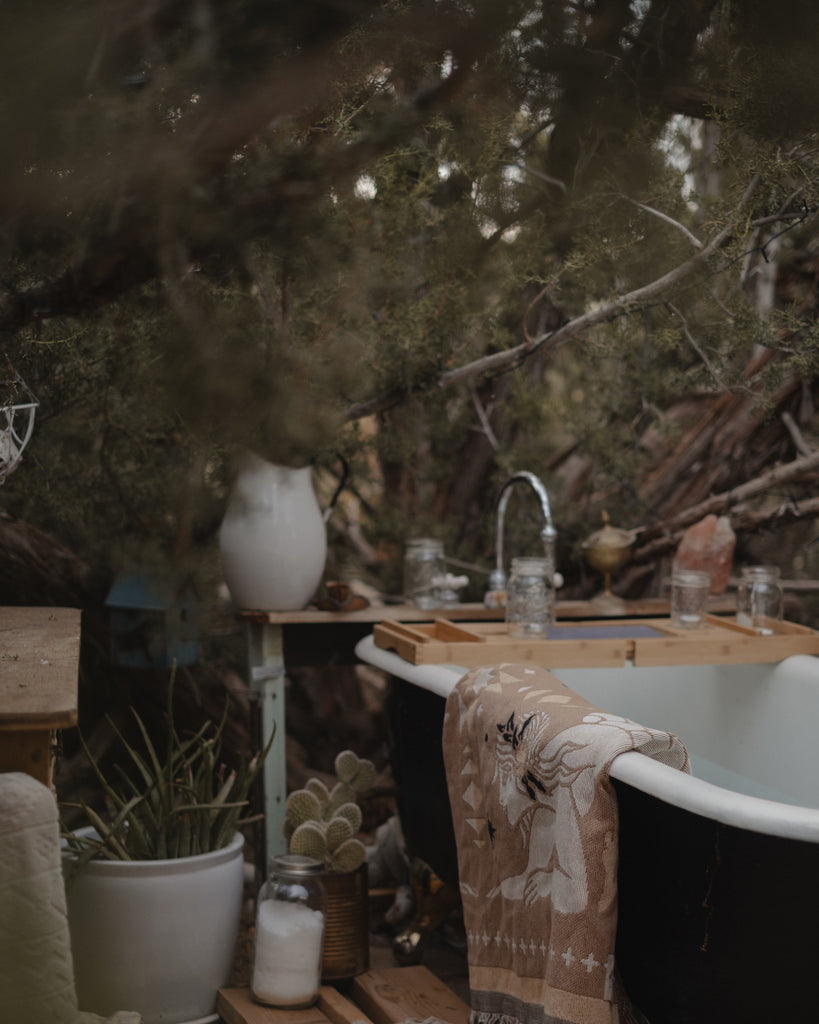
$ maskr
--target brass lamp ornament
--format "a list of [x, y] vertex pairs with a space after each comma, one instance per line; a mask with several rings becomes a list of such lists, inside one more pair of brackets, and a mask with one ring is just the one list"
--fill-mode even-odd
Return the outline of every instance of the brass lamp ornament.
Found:
[[611, 526], [608, 513], [604, 510], [602, 514], [603, 527], [592, 534], [583, 542], [582, 549], [588, 565], [604, 574], [604, 590], [594, 597], [595, 601], [619, 606], [624, 602], [611, 592], [611, 575], [629, 561], [635, 537], [634, 532]]

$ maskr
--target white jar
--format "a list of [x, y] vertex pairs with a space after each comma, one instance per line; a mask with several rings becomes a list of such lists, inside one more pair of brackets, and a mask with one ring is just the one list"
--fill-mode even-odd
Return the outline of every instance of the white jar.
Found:
[[555, 617], [552, 565], [548, 558], [513, 558], [506, 600], [506, 622], [509, 636], [544, 638]]
[[269, 877], [258, 894], [253, 966], [250, 988], [254, 1000], [267, 1005], [293, 1009], [311, 1006], [318, 998], [321, 982], [323, 945], [326, 919], [326, 896], [322, 882], [323, 866], [320, 861], [297, 855], [285, 855], [271, 858]]

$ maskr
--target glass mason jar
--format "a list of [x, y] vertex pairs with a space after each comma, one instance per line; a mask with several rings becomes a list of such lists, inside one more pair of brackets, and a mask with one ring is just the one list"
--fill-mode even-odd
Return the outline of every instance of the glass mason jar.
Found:
[[422, 609], [431, 609], [439, 607], [442, 601], [439, 579], [445, 572], [443, 542], [430, 538], [421, 538], [407, 541], [404, 564], [404, 595], [407, 601]]
[[258, 894], [251, 992], [256, 1001], [276, 1007], [299, 1008], [310, 1006], [318, 998], [321, 981], [323, 947], [326, 917], [326, 896], [322, 882], [323, 864], [318, 860], [297, 855], [284, 855], [271, 858], [269, 876]]
[[545, 558], [513, 558], [506, 596], [506, 621], [508, 634], [515, 637], [545, 637], [549, 627], [554, 621], [554, 591], [550, 561]]
[[705, 627], [707, 616], [707, 605], [711, 581], [710, 574], [704, 571], [685, 569], [675, 569], [672, 574], [670, 608], [671, 625], [682, 630]]
[[780, 569], [774, 566], [759, 565], [743, 567], [737, 590], [737, 599], [736, 622], [762, 635], [771, 635], [779, 631], [783, 615], [783, 591], [780, 582]]

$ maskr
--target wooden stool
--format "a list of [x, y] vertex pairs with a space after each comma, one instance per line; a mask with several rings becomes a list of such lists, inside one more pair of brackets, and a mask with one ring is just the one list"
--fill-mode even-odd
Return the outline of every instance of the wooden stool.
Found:
[[78, 720], [78, 677], [81, 611], [77, 609], [42, 607], [0, 607], [0, 772], [23, 771], [47, 786], [52, 786], [54, 736], [57, 729], [75, 726]]

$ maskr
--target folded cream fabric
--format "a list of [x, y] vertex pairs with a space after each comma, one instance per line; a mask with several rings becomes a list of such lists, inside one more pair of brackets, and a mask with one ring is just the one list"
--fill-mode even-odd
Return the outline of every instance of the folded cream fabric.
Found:
[[[18, 1024], [103, 1024], [104, 1018], [78, 1010], [75, 990], [63, 878], [61, 868], [58, 810], [54, 795], [48, 788], [25, 773], [0, 773], [0, 1021]], [[125, 1011], [108, 1018], [108, 1024], [141, 1024], [141, 1015]]]
[[468, 945], [472, 1024], [620, 1024], [631, 1019], [627, 998], [617, 988], [614, 958], [617, 911], [617, 802], [608, 774], [612, 760], [622, 752], [635, 749], [684, 771], [690, 770], [685, 746], [674, 736], [601, 711], [570, 690], [546, 670], [533, 665], [505, 664], [471, 670], [461, 679], [447, 701], [442, 744], [458, 851], [459, 877]]

